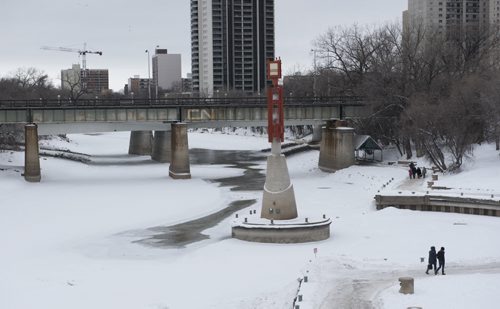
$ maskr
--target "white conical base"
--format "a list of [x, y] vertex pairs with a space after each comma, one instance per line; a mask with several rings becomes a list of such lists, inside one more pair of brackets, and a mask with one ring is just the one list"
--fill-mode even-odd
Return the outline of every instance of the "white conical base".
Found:
[[285, 157], [279, 153], [281, 148], [279, 142], [274, 141], [272, 147], [272, 153], [267, 160], [267, 168], [266, 181], [264, 187], [263, 201], [262, 205], [261, 214], [262, 218], [278, 220], [287, 220], [297, 218], [298, 214], [293, 187], [291, 183]]

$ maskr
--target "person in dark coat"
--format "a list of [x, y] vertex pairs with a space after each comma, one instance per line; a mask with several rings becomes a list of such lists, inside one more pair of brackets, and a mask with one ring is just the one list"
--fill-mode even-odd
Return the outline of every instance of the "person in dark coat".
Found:
[[437, 273], [436, 266], [437, 261], [436, 260], [436, 251], [434, 246], [433, 245], [430, 249], [429, 253], [428, 262], [428, 266], [426, 272], [426, 274], [429, 274], [429, 270], [430, 270], [434, 269], [434, 272]]
[[426, 167], [423, 167], [422, 172], [422, 173], [423, 178], [427, 178], [426, 177], [427, 170]]
[[416, 172], [418, 176], [419, 180], [422, 176], [422, 172], [419, 166], [416, 170]]
[[445, 265], [445, 248], [443, 247], [442, 246], [439, 252], [438, 252], [436, 256], [439, 262], [439, 267], [435, 270], [435, 274], [437, 274], [441, 268], [442, 272], [442, 275], [445, 275], [444, 269]]
[[415, 179], [416, 169], [415, 164], [412, 162], [411, 161], [409, 165], [411, 173], [411, 177], [409, 177]]

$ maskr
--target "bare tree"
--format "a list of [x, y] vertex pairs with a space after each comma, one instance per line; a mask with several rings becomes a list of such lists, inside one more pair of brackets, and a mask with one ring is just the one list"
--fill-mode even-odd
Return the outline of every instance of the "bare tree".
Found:
[[82, 77], [80, 71], [77, 71], [77, 74], [67, 74], [62, 76], [62, 87], [63, 95], [67, 97], [71, 102], [76, 102], [88, 93], [83, 83]]
[[11, 74], [12, 78], [15, 79], [20, 87], [25, 89], [43, 87], [48, 85], [48, 75], [41, 71], [33, 67], [27, 68], [19, 68]]
[[380, 42], [377, 38], [376, 30], [365, 27], [361, 27], [356, 24], [350, 27], [337, 27], [331, 28], [317, 39], [314, 45], [318, 53], [319, 63], [318, 67], [321, 67], [341, 73], [345, 79], [344, 83], [346, 88], [354, 89], [372, 69], [374, 55], [380, 47]]
[[57, 92], [52, 83], [49, 79], [47, 74], [35, 68], [20, 68], [11, 73], [6, 77], [0, 78], [0, 99], [32, 99], [47, 98], [55, 95]]

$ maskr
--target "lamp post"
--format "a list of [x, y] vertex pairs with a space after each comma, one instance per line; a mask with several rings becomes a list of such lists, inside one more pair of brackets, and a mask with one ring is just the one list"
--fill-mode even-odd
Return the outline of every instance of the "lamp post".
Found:
[[[158, 56], [156, 56], [156, 70], [155, 71], [155, 66], [153, 66], [153, 71], [154, 79], [153, 77], [155, 84], [155, 99], [158, 100], [158, 89], [159, 75]], [[157, 45], [156, 44], [155, 55], [157, 54], [157, 52], [156, 50], [161, 46]]]
[[317, 50], [315, 49], [311, 49], [311, 52], [313, 52], [313, 64], [314, 68], [313, 77], [313, 94], [315, 98], [317, 94], [316, 91], [316, 79], [317, 69], [316, 54]]
[[151, 100], [151, 88], [150, 81], [151, 77], [150, 70], [150, 55], [149, 50], [145, 50], [145, 51], [147, 54], [148, 70], [148, 99]]

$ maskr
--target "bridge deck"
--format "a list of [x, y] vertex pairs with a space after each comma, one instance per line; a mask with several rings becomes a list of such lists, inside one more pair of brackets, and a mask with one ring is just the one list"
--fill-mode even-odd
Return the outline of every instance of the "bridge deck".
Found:
[[[52, 127], [47, 133], [61, 133], [68, 132], [68, 125], [78, 125], [71, 130], [83, 133], [91, 130], [112, 131], [166, 128], [164, 124], [181, 121], [188, 123], [192, 127], [258, 126], [267, 126], [267, 102], [265, 97], [251, 97], [247, 98], [182, 98], [159, 100], [86, 100], [74, 102], [50, 100], [0, 101], [0, 123], [20, 123], [33, 122], [41, 126]], [[314, 124], [321, 123], [332, 118], [359, 117], [363, 115], [366, 106], [359, 97], [296, 98], [289, 97], [285, 101], [285, 121], [287, 125]]]

